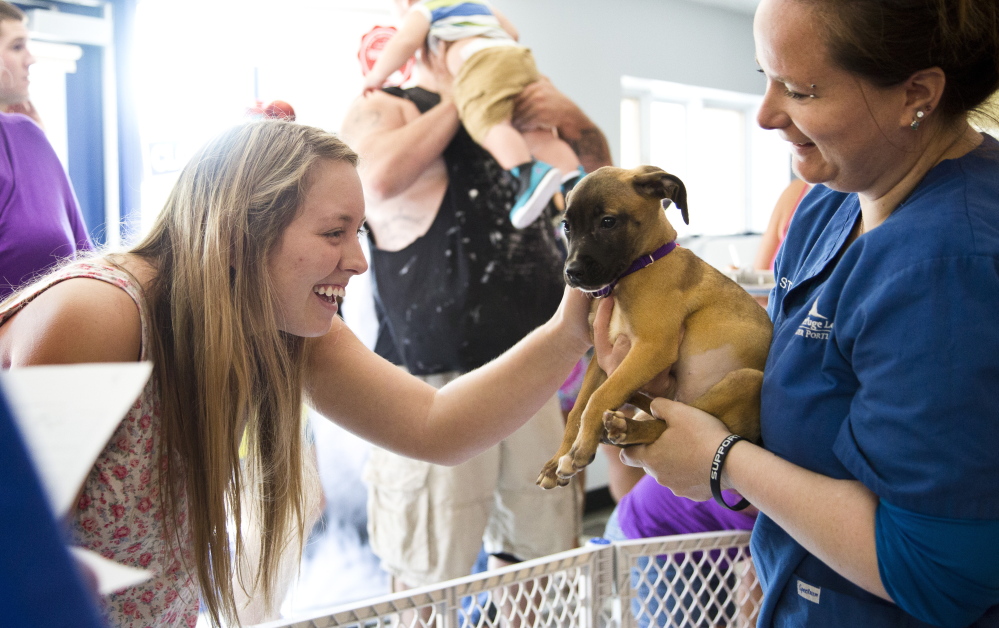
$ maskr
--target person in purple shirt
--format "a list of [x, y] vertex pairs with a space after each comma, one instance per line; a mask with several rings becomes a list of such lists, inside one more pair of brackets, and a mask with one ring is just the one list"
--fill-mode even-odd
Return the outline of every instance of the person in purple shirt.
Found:
[[669, 489], [657, 483], [653, 477], [645, 475], [621, 500], [616, 508], [616, 519], [624, 538], [634, 539], [722, 530], [752, 530], [757, 512], [753, 507], [738, 511], [728, 510], [711, 501], [699, 502], [677, 496]]
[[[0, 113], [0, 300], [62, 259], [73, 256], [78, 250], [93, 249], [74, 193], [65, 170], [40, 127], [26, 115]], [[29, 68], [35, 61], [28, 48], [28, 33], [23, 12], [14, 5], [0, 0], [0, 111], [15, 110], [33, 112], [28, 99]]]
[[[76, 251], [93, 249], [75, 195], [63, 166], [40, 128], [25, 115], [0, 113], [0, 300], [4, 298], [62, 259], [75, 256]], [[0, 21], [0, 31], [7, 24]]]

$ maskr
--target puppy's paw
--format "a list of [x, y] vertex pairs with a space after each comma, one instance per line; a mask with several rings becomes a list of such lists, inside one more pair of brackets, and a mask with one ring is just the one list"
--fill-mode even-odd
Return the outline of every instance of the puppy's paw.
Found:
[[554, 458], [545, 464], [536, 482], [537, 485], [546, 490], [560, 486], [564, 486], [568, 484], [568, 480], [560, 478], [557, 473], [557, 469], [559, 458]]
[[603, 416], [605, 434], [604, 438], [611, 444], [621, 447], [639, 444], [649, 444], [655, 442], [666, 428], [666, 423], [644, 412], [639, 412], [635, 418], [630, 418], [620, 412], [606, 411]]
[[573, 476], [593, 461], [595, 457], [595, 451], [591, 452], [584, 451], [574, 446], [568, 453], [560, 458], [557, 469], [557, 473], [558, 477], [567, 479]]
[[579, 468], [576, 467], [573, 462], [572, 452], [563, 456], [558, 461], [556, 471], [557, 478], [567, 480], [572, 477], [578, 472]]
[[620, 411], [605, 411], [603, 415], [604, 432], [604, 441], [610, 444], [617, 445], [623, 444], [626, 440], [628, 431], [628, 417]]

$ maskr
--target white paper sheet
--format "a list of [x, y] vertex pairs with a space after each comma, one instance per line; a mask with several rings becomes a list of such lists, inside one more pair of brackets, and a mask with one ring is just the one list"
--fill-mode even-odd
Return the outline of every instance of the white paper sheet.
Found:
[[[39, 476], [52, 510], [60, 517], [66, 516], [95, 461], [148, 380], [152, 370], [151, 362], [134, 362], [23, 367], [0, 373], [0, 382]], [[94, 570], [100, 591], [103, 595], [151, 578], [152, 572], [115, 563], [83, 548], [70, 547], [74, 556]]]
[[96, 459], [151, 375], [152, 364], [147, 362], [24, 367], [0, 373], [0, 379], [20, 430], [37, 468], [54, 512], [60, 517], [67, 513]]

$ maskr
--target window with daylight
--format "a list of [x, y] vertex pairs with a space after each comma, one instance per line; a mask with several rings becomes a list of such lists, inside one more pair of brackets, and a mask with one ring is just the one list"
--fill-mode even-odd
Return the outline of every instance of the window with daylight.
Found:
[[[261, 0], [141, 0], [136, 9], [132, 72], [127, 82], [136, 95], [144, 160], [144, 175], [141, 190], [141, 226], [137, 238], [152, 226], [182, 169], [200, 147], [223, 130], [259, 115], [253, 108], [278, 99], [291, 104], [299, 122], [336, 132], [353, 100], [362, 92], [362, 73], [358, 55], [362, 37], [375, 26], [395, 24], [391, 2], [368, 0], [282, 0], [279, 10]], [[177, 33], [184, 33], [184, 40], [197, 45], [177, 45]]]
[[629, 168], [642, 164], [655, 165], [681, 178], [686, 184], [691, 225], [687, 226], [677, 216], [670, 219], [680, 236], [758, 233], [765, 229], [774, 203], [791, 178], [789, 151], [777, 134], [760, 129], [756, 123], [756, 113], [762, 100], [761, 96], [623, 76], [621, 110], [621, 166]]

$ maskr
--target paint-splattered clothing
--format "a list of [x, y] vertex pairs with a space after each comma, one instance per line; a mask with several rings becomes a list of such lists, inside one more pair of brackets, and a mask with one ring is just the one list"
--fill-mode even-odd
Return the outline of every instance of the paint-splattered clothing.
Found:
[[[520, 231], [511, 225], [508, 214], [515, 198], [516, 181], [460, 128], [444, 153], [450, 182], [434, 221], [427, 233], [400, 251], [383, 251], [371, 246], [372, 267], [380, 319], [378, 352], [420, 375], [472, 370], [496, 357], [549, 318], [557, 308], [563, 292], [562, 257], [552, 227], [542, 219]], [[419, 88], [385, 91], [412, 100], [423, 113], [440, 101], [437, 95]]]

